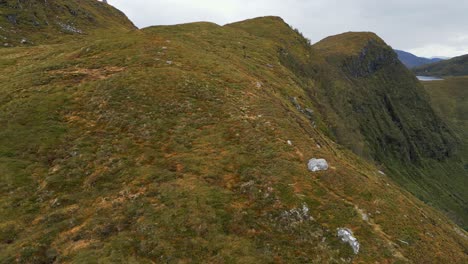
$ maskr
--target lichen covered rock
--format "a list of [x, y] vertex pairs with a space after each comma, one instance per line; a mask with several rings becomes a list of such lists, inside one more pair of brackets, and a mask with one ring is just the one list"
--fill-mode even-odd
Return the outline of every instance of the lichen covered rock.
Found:
[[337, 232], [338, 237], [340, 237], [342, 241], [349, 244], [352, 248], [354, 252], [354, 254], [359, 254], [360, 244], [357, 239], [353, 236], [353, 232], [350, 229], [346, 228], [339, 228]]
[[328, 166], [329, 168], [327, 161], [324, 159], [318, 159], [312, 158], [314, 159], [309, 160], [308, 165], [308, 169], [313, 172], [321, 171], [326, 170], [328, 170]]

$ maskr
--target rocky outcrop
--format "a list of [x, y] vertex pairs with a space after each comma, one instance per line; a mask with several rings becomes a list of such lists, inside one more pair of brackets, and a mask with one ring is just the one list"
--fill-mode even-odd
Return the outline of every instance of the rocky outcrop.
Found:
[[361, 51], [360, 53], [355, 56], [350, 57], [345, 60], [344, 61], [342, 66], [344, 70], [354, 77], [366, 77], [371, 75], [386, 66], [393, 65], [400, 63], [397, 56], [390, 47], [382, 47], [376, 40], [371, 39]]

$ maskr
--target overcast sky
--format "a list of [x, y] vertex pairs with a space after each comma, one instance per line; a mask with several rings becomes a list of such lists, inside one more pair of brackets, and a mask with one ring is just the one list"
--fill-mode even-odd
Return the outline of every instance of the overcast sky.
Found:
[[254, 17], [270, 15], [281, 16], [286, 22], [302, 31], [313, 43], [327, 36], [349, 31], [371, 31], [376, 33], [394, 48], [408, 51], [420, 56], [446, 56], [450, 57], [468, 54], [468, 0], [342, 0], [193, 0], [108, 0], [108, 2], [126, 13], [139, 28], [155, 25], [177, 24], [198, 21], [210, 21], [221, 25]]

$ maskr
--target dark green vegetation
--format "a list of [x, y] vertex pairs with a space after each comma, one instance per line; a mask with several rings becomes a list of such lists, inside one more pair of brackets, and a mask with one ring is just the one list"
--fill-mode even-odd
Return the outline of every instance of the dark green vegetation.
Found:
[[468, 75], [468, 55], [464, 55], [462, 56], [456, 57], [449, 60], [443, 61], [436, 63], [431, 64], [420, 67], [414, 68], [413, 71], [416, 75], [433, 76], [443, 77], [446, 76], [464, 76]]
[[439, 58], [432, 58], [432, 59], [415, 56], [414, 54], [400, 50], [394, 50], [396, 54], [397, 54], [400, 61], [408, 68], [413, 68], [441, 61], [443, 60]]
[[468, 156], [468, 76], [463, 76], [461, 77], [456, 77], [448, 78], [442, 81], [428, 82], [423, 82], [427, 91], [430, 96], [431, 102], [435, 110], [446, 120], [450, 123], [455, 133], [463, 144], [462, 150], [465, 163], [465, 168], [468, 169], [468, 162], [466, 159]]
[[[382, 41], [372, 34], [354, 33], [327, 39], [311, 48], [307, 40], [278, 18], [266, 17], [225, 26], [206, 23], [153, 27], [145, 29], [79, 37], [81, 42], [0, 49], [0, 263], [350, 263], [466, 263], [467, 234], [442, 214], [404, 190], [391, 179], [402, 179], [400, 173], [389, 169], [386, 176], [371, 162], [352, 153], [348, 148], [372, 161], [394, 161], [395, 167], [406, 171], [406, 163], [422, 167], [425, 160], [450, 160], [456, 156], [452, 141], [456, 139], [418, 97], [422, 89], [414, 79]], [[351, 228], [361, 244], [361, 250], [357, 256], [336, 237], [336, 228]], [[376, 118], [364, 121], [353, 112], [355, 103], [368, 95], [370, 104], [383, 103], [379, 108], [363, 104], [363, 112], [372, 110]], [[331, 165], [329, 171], [312, 173], [307, 170], [307, 160], [314, 157], [327, 159]], [[435, 141], [402, 146], [420, 124], [428, 129], [421, 135]], [[385, 129], [394, 129], [396, 140], [376, 145]], [[408, 117], [396, 112], [409, 109], [417, 124], [407, 127]], [[407, 92], [415, 96], [415, 106], [404, 108]], [[394, 128], [392, 117], [401, 115], [401, 131]], [[427, 182], [426, 175], [419, 174], [421, 184]], [[365, 130], [362, 122], [368, 122], [373, 129]], [[427, 116], [422, 117], [416, 112], [420, 108]], [[404, 94], [397, 93], [401, 84]]]
[[0, 46], [6, 47], [17, 46], [27, 46], [36, 44], [51, 43], [59, 43], [67, 40], [71, 41], [75, 41], [87, 35], [99, 35], [110, 31], [117, 32], [136, 28], [126, 17], [122, 12], [108, 5], [98, 1], [81, 0], [0, 0]]

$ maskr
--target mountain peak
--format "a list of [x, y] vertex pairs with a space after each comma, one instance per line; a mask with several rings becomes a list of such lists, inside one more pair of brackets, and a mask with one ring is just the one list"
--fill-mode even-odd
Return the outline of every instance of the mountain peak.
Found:
[[277, 16], [264, 16], [260, 17], [257, 17], [249, 19], [242, 21], [231, 23], [231, 25], [234, 24], [253, 24], [272, 23], [277, 23], [286, 24], [286, 22], [281, 17]]
[[[278, 46], [282, 49], [287, 49], [301, 55], [298, 56], [305, 58], [310, 48], [310, 40], [305, 37], [299, 30], [294, 28], [285, 22], [281, 17], [273, 16], [268, 16], [264, 17], [260, 17], [226, 25], [228, 27], [244, 31], [252, 35], [272, 41], [274, 45]], [[307, 50], [305, 54], [303, 51]]]
[[315, 49], [319, 50], [326, 55], [338, 54], [345, 55], [354, 55], [363, 51], [363, 49], [371, 43], [375, 45], [382, 46], [386, 46], [385, 42], [377, 35], [372, 32], [347, 32], [344, 33], [328, 37], [320, 41], [314, 45]]
[[365, 77], [388, 65], [398, 63], [397, 56], [390, 46], [389, 46], [379, 37], [375, 33], [369, 32], [349, 32], [329, 37], [328, 37], [313, 45], [313, 48], [324, 56], [328, 62], [339, 66], [354, 77]]
[[271, 40], [283, 42], [291, 39], [295, 34], [291, 26], [286, 23], [281, 17], [273, 16], [265, 16], [246, 20], [226, 25], [228, 27], [240, 29], [245, 31], [253, 35], [260, 37], [271, 39]]

